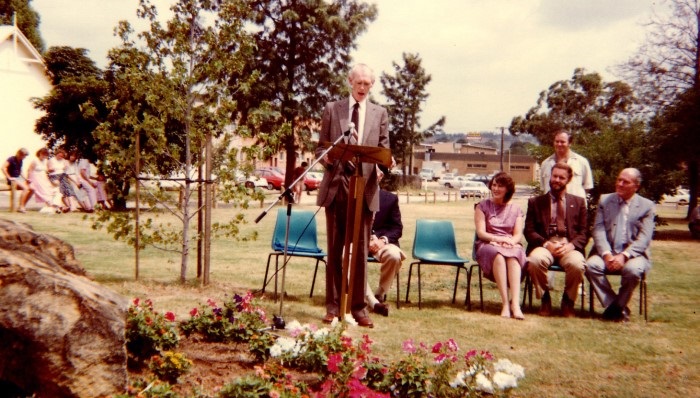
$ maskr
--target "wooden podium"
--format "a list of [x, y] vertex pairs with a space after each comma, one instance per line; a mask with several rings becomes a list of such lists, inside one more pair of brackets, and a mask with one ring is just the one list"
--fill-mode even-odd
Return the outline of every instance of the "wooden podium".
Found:
[[338, 143], [327, 153], [331, 159], [343, 162], [352, 161], [355, 165], [355, 172], [349, 182], [346, 228], [343, 258], [339, 316], [341, 321], [345, 321], [344, 315], [349, 311], [348, 304], [348, 293], [352, 294], [355, 277], [355, 267], [358, 250], [350, 250], [359, 246], [360, 226], [362, 225], [363, 201], [366, 178], [361, 175], [362, 163], [380, 164], [391, 168], [392, 161], [391, 150], [387, 148], [346, 144]]

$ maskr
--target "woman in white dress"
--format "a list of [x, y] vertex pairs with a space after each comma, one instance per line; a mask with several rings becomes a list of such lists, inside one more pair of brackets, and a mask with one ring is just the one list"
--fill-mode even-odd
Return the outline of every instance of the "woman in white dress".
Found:
[[45, 148], [41, 148], [36, 153], [36, 158], [30, 164], [28, 168], [28, 178], [30, 186], [34, 193], [35, 202], [46, 205], [39, 212], [53, 213], [60, 209], [53, 203], [53, 199], [57, 192], [57, 187], [49, 180], [48, 171], [48, 163], [49, 151]]

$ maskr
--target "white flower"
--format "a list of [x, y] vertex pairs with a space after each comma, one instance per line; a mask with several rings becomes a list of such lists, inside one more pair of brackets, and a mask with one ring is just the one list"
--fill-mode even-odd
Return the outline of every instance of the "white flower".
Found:
[[477, 390], [491, 394], [493, 394], [494, 390], [493, 385], [489, 379], [482, 373], [481, 372], [476, 375], [476, 388]]
[[508, 374], [513, 376], [517, 379], [522, 379], [525, 375], [524, 368], [520, 365], [512, 363], [509, 359], [499, 359], [493, 366], [496, 372], [500, 371]]
[[467, 372], [463, 371], [458, 373], [457, 374], [453, 380], [451, 381], [449, 385], [453, 388], [463, 387], [466, 386], [465, 379], [466, 376], [468, 376]]
[[356, 321], [352, 315], [348, 313], [346, 313], [344, 319], [346, 323], [353, 326], [357, 326], [358, 325]]
[[334, 328], [338, 325], [339, 321], [339, 318], [338, 317], [334, 317], [332, 323], [331, 322], [331, 327]]
[[276, 344], [274, 344], [270, 349], [270, 356], [276, 358], [282, 355], [282, 350], [280, 346]]
[[289, 331], [293, 331], [297, 330], [302, 329], [302, 325], [296, 320], [294, 320], [292, 321], [286, 325], [285, 329]]
[[322, 339], [329, 335], [330, 331], [326, 328], [322, 328], [313, 332], [313, 338], [316, 339]]
[[496, 372], [493, 377], [493, 384], [498, 388], [502, 390], [513, 388], [517, 387], [517, 379], [512, 375], [502, 372]]

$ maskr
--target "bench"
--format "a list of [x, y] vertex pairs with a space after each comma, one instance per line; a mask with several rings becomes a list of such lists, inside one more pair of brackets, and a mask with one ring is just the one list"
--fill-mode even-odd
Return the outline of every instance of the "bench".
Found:
[[17, 191], [16, 186], [14, 181], [11, 181], [11, 184], [7, 185], [8, 184], [0, 184], [0, 192], [4, 191], [8, 191], [10, 192], [9, 207], [9, 212], [14, 212], [15, 210], [15, 205], [16, 201], [15, 196], [15, 192]]

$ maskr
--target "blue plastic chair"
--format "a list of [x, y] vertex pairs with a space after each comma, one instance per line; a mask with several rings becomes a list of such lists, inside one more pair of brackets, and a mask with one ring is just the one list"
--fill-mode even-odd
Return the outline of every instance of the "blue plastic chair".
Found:
[[409, 267], [408, 282], [406, 296], [406, 302], [409, 302], [410, 285], [413, 266], [416, 265], [418, 274], [418, 288], [419, 310], [421, 307], [422, 298], [421, 289], [421, 264], [453, 266], [456, 267], [456, 273], [452, 303], [455, 303], [460, 270], [468, 271], [465, 265], [470, 261], [462, 257], [457, 254], [455, 234], [452, 222], [448, 220], [417, 220], [412, 255], [417, 261], [412, 262]]
[[[316, 263], [309, 297], [313, 296], [315, 281], [318, 270], [319, 262], [326, 264], [326, 254], [322, 249], [318, 247], [316, 220], [312, 211], [292, 210], [290, 222], [288, 245], [287, 253], [289, 257], [303, 257], [315, 259]], [[286, 208], [279, 208], [271, 243], [272, 251], [268, 257], [262, 291], [264, 294], [268, 281], [268, 275], [271, 258], [275, 256], [275, 298], [277, 297], [278, 273], [280, 269], [279, 262], [279, 256], [284, 257], [285, 234], [287, 221]]]

